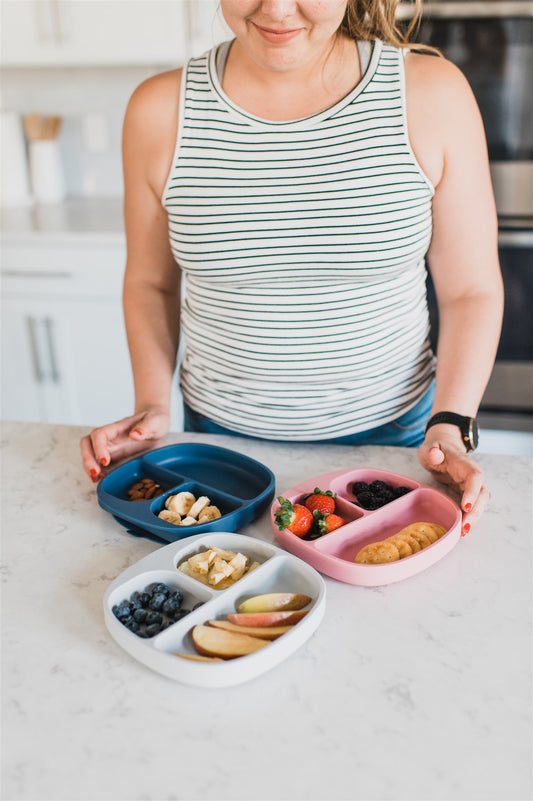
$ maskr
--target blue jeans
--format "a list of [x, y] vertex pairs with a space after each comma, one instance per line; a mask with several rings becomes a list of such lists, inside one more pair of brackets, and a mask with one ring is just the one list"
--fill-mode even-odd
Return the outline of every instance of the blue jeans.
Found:
[[[434, 396], [435, 388], [434, 380], [426, 393], [414, 407], [393, 421], [369, 430], [350, 435], [322, 440], [312, 441], [312, 444], [328, 443], [333, 444], [362, 445], [384, 445], [410, 447], [415, 447], [421, 444], [424, 438], [424, 430], [426, 422], [429, 418]], [[226, 428], [205, 417], [191, 409], [188, 405], [184, 404], [184, 430], [188, 432], [219, 434], [241, 436], [248, 438], [255, 438]]]

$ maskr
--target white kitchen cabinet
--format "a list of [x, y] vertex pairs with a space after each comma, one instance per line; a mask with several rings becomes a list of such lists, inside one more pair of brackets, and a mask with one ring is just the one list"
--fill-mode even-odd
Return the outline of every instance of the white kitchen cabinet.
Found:
[[7, 419], [96, 426], [127, 415], [133, 410], [133, 389], [121, 302], [122, 275], [125, 262], [125, 245], [121, 242], [56, 242], [49, 244], [37, 237], [30, 242], [2, 243], [2, 366], [1, 417]]
[[188, 25], [188, 0], [1, 0], [1, 63], [5, 66], [57, 66], [162, 64], [181, 65], [187, 57]]

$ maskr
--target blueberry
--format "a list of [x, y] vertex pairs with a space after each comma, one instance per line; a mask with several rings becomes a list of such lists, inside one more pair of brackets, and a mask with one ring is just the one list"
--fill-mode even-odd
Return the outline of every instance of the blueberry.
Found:
[[148, 611], [145, 621], [148, 626], [155, 624], [161, 625], [163, 619], [162, 615], [156, 611]]
[[137, 636], [138, 636], [142, 638], [149, 638], [149, 636], [144, 629], [140, 629], [136, 632]]
[[186, 609], [179, 609], [174, 613], [173, 618], [174, 622], [178, 621], [190, 613], [190, 610]]
[[131, 631], [135, 633], [139, 631], [140, 627], [139, 623], [132, 617], [127, 619], [127, 621], [123, 621], [125, 626]]
[[169, 595], [169, 599], [176, 600], [180, 606], [182, 602], [184, 597], [182, 592], [178, 590], [172, 590]]
[[161, 624], [157, 623], [153, 623], [146, 627], [145, 632], [146, 636], [148, 637], [152, 637], [159, 633], [161, 630]]
[[138, 623], [141, 624], [145, 622], [149, 613], [146, 609], [142, 608], [134, 609], [133, 616], [134, 620]]
[[166, 598], [170, 591], [168, 586], [164, 583], [156, 583], [151, 585], [150, 589], [152, 596], [159, 594], [164, 594]]
[[165, 602], [167, 596], [163, 593], [155, 593], [151, 598], [148, 605], [150, 609], [156, 611], [160, 610]]
[[140, 592], [142, 593], [139, 593], [138, 601], [144, 609], [147, 607], [150, 600], [150, 596], [149, 593], [145, 592]]
[[181, 602], [175, 599], [168, 597], [164, 602], [162, 606], [162, 612], [168, 615], [172, 615], [181, 608]]
[[113, 606], [112, 610], [115, 615], [119, 620], [123, 621], [127, 617], [131, 616], [132, 609], [130, 605], [127, 601], [123, 601], [118, 605]]
[[192, 611], [196, 610], [197, 609], [202, 606], [204, 602], [199, 601], [192, 607]]

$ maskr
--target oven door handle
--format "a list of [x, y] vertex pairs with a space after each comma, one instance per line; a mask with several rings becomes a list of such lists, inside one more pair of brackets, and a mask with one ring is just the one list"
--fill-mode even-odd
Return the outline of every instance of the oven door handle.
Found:
[[498, 245], [501, 247], [533, 247], [533, 228], [531, 229], [509, 230], [500, 230], [498, 233]]
[[[523, 0], [509, 0], [497, 3], [493, 1], [481, 0], [442, 0], [442, 2], [427, 2], [422, 5], [422, 19], [436, 18], [455, 19], [476, 18], [513, 17], [518, 18], [533, 17], [533, 2], [527, 2]], [[397, 10], [398, 19], [407, 19], [411, 17], [413, 12], [412, 3], [400, 3]]]

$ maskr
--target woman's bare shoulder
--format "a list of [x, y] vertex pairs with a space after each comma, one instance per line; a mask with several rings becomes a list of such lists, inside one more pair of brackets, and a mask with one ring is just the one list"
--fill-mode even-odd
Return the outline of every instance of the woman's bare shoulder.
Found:
[[142, 172], [158, 196], [163, 189], [169, 169], [177, 138], [179, 98], [182, 70], [178, 69], [155, 75], [142, 82], [132, 93], [126, 111], [123, 128], [123, 158], [126, 178], [137, 171], [141, 165]]
[[406, 84], [407, 93], [412, 102], [417, 102], [424, 106], [440, 119], [446, 119], [451, 112], [454, 117], [476, 107], [473, 93], [465, 76], [459, 68], [446, 58], [435, 55], [411, 51], [406, 54], [405, 62]]

